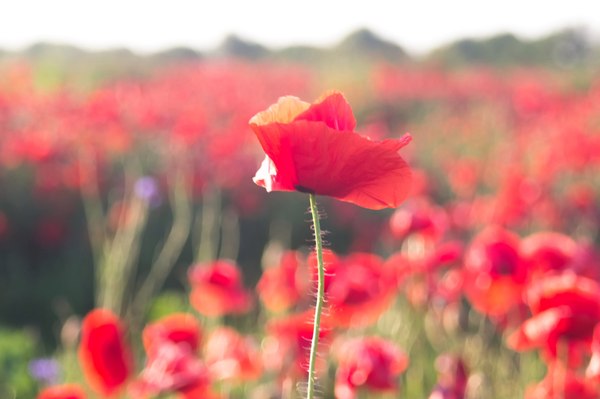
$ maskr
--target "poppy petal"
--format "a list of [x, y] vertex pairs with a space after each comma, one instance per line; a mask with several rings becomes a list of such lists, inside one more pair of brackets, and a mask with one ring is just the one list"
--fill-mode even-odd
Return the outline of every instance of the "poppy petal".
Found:
[[253, 178], [254, 183], [266, 189], [267, 192], [276, 191], [294, 191], [293, 184], [285, 181], [280, 181], [276, 166], [270, 158], [267, 155], [261, 164], [261, 166]]
[[524, 322], [520, 328], [509, 337], [507, 343], [510, 348], [519, 351], [524, 351], [538, 347], [542, 347], [550, 342], [550, 340], [557, 335], [559, 331], [572, 315], [571, 311], [565, 306], [550, 309], [537, 314]]
[[279, 97], [278, 102], [272, 105], [266, 110], [259, 113], [252, 117], [249, 122], [250, 124], [263, 125], [273, 123], [288, 123], [292, 121], [300, 114], [309, 108], [310, 104], [292, 96]]
[[276, 177], [271, 184], [271, 189], [284, 190], [294, 190], [329, 196], [370, 209], [381, 209], [387, 207], [397, 207], [408, 194], [411, 177], [410, 168], [397, 152], [411, 141], [411, 137], [406, 135], [399, 139], [393, 139], [375, 142], [352, 132], [342, 134], [323, 123], [299, 120], [288, 124], [278, 123], [263, 125], [251, 125], [265, 152], [275, 166], [276, 172], [269, 175]]
[[305, 111], [298, 115], [294, 120], [318, 121], [324, 123], [331, 128], [340, 131], [353, 131], [356, 126], [356, 121], [350, 106], [342, 94], [338, 92], [327, 93], [318, 100]]

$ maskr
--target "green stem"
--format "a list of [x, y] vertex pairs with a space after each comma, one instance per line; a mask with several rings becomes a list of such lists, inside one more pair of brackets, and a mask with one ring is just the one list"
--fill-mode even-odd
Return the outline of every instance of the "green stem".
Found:
[[309, 194], [310, 204], [310, 208], [313, 222], [318, 269], [318, 275], [317, 298], [315, 309], [314, 325], [311, 345], [309, 365], [308, 376], [307, 399], [313, 399], [314, 395], [316, 378], [315, 375], [315, 366], [317, 354], [322, 309], [324, 304], [324, 270], [323, 253], [321, 232], [318, 211], [314, 194]]

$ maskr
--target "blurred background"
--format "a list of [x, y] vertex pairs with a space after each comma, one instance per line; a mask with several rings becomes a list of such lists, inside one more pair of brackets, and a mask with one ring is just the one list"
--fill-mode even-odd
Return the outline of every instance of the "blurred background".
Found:
[[[561, 232], [594, 248], [598, 245], [600, 140], [600, 13], [594, 13], [588, 1], [573, 1], [559, 6], [542, 2], [392, 2], [375, 0], [359, 5], [338, 1], [274, 2], [112, 1], [92, 2], [61, 0], [41, 3], [29, 0], [3, 5], [0, 17], [0, 387], [1, 397], [33, 397], [44, 382], [30, 370], [32, 360], [57, 354], [69, 341], [67, 323], [99, 305], [131, 318], [133, 335], [148, 320], [187, 307], [189, 265], [223, 257], [239, 263], [246, 287], [255, 287], [270, 256], [285, 249], [307, 251], [311, 246], [306, 197], [299, 193], [266, 193], [251, 182], [264, 154], [246, 122], [285, 94], [312, 101], [328, 88], [342, 91], [354, 109], [360, 133], [378, 139], [411, 133], [415, 141], [401, 153], [414, 169], [413, 195], [403, 208], [414, 216], [441, 212], [443, 223], [434, 226], [437, 241], [455, 239], [466, 244], [487, 224], [497, 224], [523, 235], [548, 230]], [[320, 198], [329, 248], [342, 255], [365, 250], [386, 257], [401, 249], [407, 232], [389, 222], [395, 211], [374, 212]], [[243, 319], [230, 322], [251, 332], [260, 309]]]

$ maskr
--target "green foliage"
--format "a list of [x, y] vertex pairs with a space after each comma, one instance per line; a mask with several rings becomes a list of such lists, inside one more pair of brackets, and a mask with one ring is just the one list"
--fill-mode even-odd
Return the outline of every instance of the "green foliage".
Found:
[[[193, 49], [181, 47], [170, 49], [146, 56], [136, 54], [123, 48], [100, 52], [88, 52], [72, 46], [44, 43], [38, 43], [19, 53], [12, 53], [0, 50], [0, 61], [16, 58], [23, 58], [38, 65], [38, 79], [42, 86], [52, 88], [62, 84], [74, 84], [74, 88], [88, 88], [116, 77], [143, 76], [157, 67], [179, 61], [186, 61], [218, 57], [230, 57], [254, 60], [273, 60], [299, 62], [322, 68], [332, 63], [353, 65], [364, 63], [388, 62], [393, 63], [417, 62], [415, 57], [409, 54], [400, 46], [379, 36], [368, 29], [360, 29], [351, 33], [337, 44], [326, 48], [300, 45], [294, 45], [279, 49], [272, 49], [233, 35], [229, 36], [214, 50], [202, 53]], [[522, 39], [508, 32], [483, 39], [464, 38], [431, 51], [423, 59], [450, 67], [460, 67], [477, 64], [499, 67], [518, 66], [549, 66], [564, 68], [599, 65], [600, 61], [600, 51], [584, 29], [569, 28], [532, 40]]]
[[568, 29], [534, 40], [527, 40], [521, 39], [510, 33], [501, 34], [484, 39], [473, 39], [469, 38], [460, 40], [436, 50], [429, 55], [430, 59], [447, 66], [455, 67], [478, 64], [502, 67], [515, 66], [540, 66], [566, 68], [586, 65], [594, 60], [594, 47], [583, 31], [575, 29]]
[[33, 398], [37, 387], [36, 383], [29, 373], [28, 368], [29, 362], [34, 359], [37, 350], [35, 337], [25, 331], [10, 330], [0, 327], [0, 397], [5, 398]]
[[187, 302], [187, 296], [185, 293], [173, 291], [168, 291], [157, 296], [153, 301], [148, 312], [148, 321], [157, 320], [170, 314], [181, 312], [189, 312], [189, 306]]

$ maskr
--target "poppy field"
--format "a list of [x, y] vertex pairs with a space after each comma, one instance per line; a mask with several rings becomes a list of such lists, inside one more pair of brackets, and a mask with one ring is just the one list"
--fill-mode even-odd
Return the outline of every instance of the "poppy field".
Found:
[[35, 65], [18, 62], [0, 64], [0, 397], [49, 399], [240, 398], [423, 398], [436, 399], [523, 398], [600, 399], [600, 74], [578, 68], [462, 66], [375, 62], [337, 72], [300, 62], [216, 58], [166, 64], [138, 74], [120, 74], [81, 87], [43, 82]]

